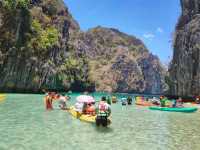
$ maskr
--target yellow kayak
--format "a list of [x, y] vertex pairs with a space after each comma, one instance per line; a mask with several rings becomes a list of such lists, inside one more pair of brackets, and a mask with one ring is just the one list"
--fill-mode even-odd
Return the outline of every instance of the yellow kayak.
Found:
[[70, 108], [68, 111], [72, 116], [76, 118], [81, 120], [82, 121], [91, 123], [95, 123], [96, 115], [95, 116], [89, 115], [78, 114], [78, 112], [76, 112], [74, 107], [73, 106], [71, 107]]
[[[90, 115], [78, 114], [80, 113], [76, 112], [74, 106], [70, 107], [70, 109], [68, 111], [72, 116], [84, 122], [93, 123], [97, 122], [96, 121], [96, 117], [98, 116], [94, 115], [95, 116]], [[111, 120], [109, 117], [108, 120], [109, 124], [111, 124]]]
[[0, 101], [3, 101], [6, 97], [6, 95], [4, 94], [0, 94]]

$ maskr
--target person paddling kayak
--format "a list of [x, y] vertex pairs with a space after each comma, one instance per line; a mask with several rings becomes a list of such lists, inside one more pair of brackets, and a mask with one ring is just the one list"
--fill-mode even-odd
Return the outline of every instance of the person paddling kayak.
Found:
[[160, 97], [160, 103], [161, 107], [165, 107], [166, 105], [166, 101], [165, 97]]

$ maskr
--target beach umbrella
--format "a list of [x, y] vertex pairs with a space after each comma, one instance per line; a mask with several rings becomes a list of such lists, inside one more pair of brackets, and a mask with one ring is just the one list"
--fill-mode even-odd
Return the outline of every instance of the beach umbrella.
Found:
[[94, 103], [95, 101], [95, 100], [92, 96], [86, 95], [81, 95], [76, 98], [77, 102], [84, 103]]

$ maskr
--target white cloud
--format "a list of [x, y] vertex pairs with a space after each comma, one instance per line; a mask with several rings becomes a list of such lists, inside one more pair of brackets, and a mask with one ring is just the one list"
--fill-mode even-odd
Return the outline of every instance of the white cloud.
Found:
[[147, 34], [143, 34], [143, 36], [144, 38], [152, 40], [154, 37], [155, 39], [155, 35], [151, 33], [145, 33]]
[[157, 32], [162, 33], [165, 31], [160, 27], [158, 27], [157, 30]]

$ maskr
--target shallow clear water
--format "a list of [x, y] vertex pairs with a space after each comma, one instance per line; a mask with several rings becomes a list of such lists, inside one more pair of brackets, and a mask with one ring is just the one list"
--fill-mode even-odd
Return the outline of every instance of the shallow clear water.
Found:
[[[108, 128], [98, 128], [91, 124], [85, 123], [71, 117], [68, 113], [57, 109], [49, 112], [45, 111], [43, 103], [43, 95], [9, 94], [4, 102], [0, 103], [0, 150], [113, 150], [190, 150], [200, 150], [200, 135], [199, 131], [200, 125], [200, 112], [190, 114], [155, 111], [151, 111], [144, 107], [132, 106], [122, 106], [119, 104], [112, 104], [112, 125]], [[97, 99], [103, 94], [95, 94]], [[72, 99], [73, 99], [78, 95], [72, 95]], [[73, 100], [70, 103], [73, 103]]]

